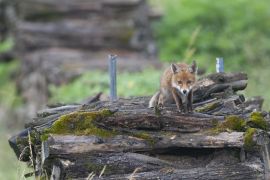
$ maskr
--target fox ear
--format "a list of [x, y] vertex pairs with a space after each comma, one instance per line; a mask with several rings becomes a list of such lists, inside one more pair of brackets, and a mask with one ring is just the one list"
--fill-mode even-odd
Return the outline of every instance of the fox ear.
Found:
[[174, 74], [177, 73], [177, 66], [175, 64], [171, 64], [171, 70]]
[[195, 60], [194, 60], [191, 65], [189, 69], [189, 70], [191, 73], [195, 73], [196, 75], [197, 71], [197, 68], [198, 70], [197, 65]]

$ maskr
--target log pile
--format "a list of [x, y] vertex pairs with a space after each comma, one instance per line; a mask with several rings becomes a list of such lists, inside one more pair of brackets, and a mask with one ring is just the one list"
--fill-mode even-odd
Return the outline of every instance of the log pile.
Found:
[[0, 42], [1, 42], [6, 38], [7, 32], [8, 26], [7, 28], [7, 24], [6, 11], [5, 11], [7, 4], [6, 6], [6, 2], [3, 1], [5, 0], [0, 0], [0, 26], [1, 24], [0, 29]]
[[209, 75], [199, 80], [195, 88], [194, 104], [195, 112], [188, 114], [177, 113], [175, 104], [168, 105], [162, 109], [151, 109], [147, 108], [150, 97], [135, 97], [127, 99], [120, 99], [114, 102], [100, 101], [98, 95], [86, 104], [74, 104], [55, 106], [38, 112], [32, 123], [26, 124], [26, 129], [17, 135], [13, 137], [9, 141], [19, 160], [27, 162], [33, 167], [34, 171], [31, 175], [47, 177], [54, 179], [107, 179], [111, 180], [126, 179], [234, 179], [270, 179], [269, 138], [269, 125], [270, 121], [269, 114], [261, 110], [262, 100], [257, 98], [246, 101], [243, 95], [236, 93], [247, 86], [247, 75], [242, 73], [229, 74], [223, 73]]
[[[10, 36], [11, 31], [13, 22], [13, 18], [12, 18], [14, 14], [12, 7], [12, 1], [2, 0], [0, 0], [0, 44], [4, 43]], [[13, 60], [14, 56], [14, 54], [11, 49], [7, 51], [1, 51], [0, 54], [0, 62], [4, 62], [8, 61]]]
[[[21, 76], [18, 80], [18, 86], [26, 102], [31, 103], [35, 107], [46, 104], [49, 94], [46, 87], [50, 84], [60, 85], [68, 82], [85, 72], [98, 69], [107, 70], [107, 59], [109, 54], [115, 54], [119, 55], [118, 70], [133, 71], [141, 70], [146, 66], [161, 66], [156, 60], [156, 47], [152, 35], [151, 22], [160, 16], [152, 11], [145, 0], [94, 0], [88, 1], [60, 0], [56, 1], [52, 0], [17, 0], [18, 8], [18, 21], [16, 25], [15, 37], [16, 41], [16, 50], [18, 58], [22, 60]], [[39, 103], [35, 103], [35, 99], [39, 99]], [[37, 87], [45, 87], [45, 91], [44, 89]], [[31, 88], [31, 93], [28, 92]]]

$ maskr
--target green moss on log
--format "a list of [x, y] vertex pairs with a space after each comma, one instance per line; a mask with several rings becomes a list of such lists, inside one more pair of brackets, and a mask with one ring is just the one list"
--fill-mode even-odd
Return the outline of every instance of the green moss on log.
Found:
[[47, 140], [49, 138], [49, 134], [48, 133], [50, 132], [46, 131], [42, 134], [41, 133], [40, 139], [42, 142]]
[[231, 116], [227, 116], [224, 122], [220, 124], [217, 125], [217, 130], [220, 132], [226, 131], [230, 130], [228, 131], [233, 131], [244, 132], [246, 128], [246, 121], [240, 117], [238, 116], [233, 115]]
[[258, 128], [264, 130], [269, 130], [269, 126], [268, 124], [261, 113], [259, 112], [255, 112], [251, 113], [248, 123], [249, 126], [254, 128]]
[[110, 137], [115, 135], [116, 133], [113, 131], [106, 130], [98, 127], [96, 126], [95, 122], [112, 115], [113, 113], [109, 110], [106, 109], [104, 110], [92, 112], [80, 112], [80, 111], [61, 116], [60, 118], [53, 123], [51, 127], [45, 130], [41, 137], [43, 141], [47, 139], [48, 138], [48, 134], [63, 134], [84, 135], [96, 135], [102, 137]]
[[253, 137], [257, 130], [254, 128], [248, 128], [245, 133], [244, 136], [244, 148], [247, 150], [252, 150], [256, 144], [256, 143], [253, 139]]
[[200, 112], [201, 113], [210, 111], [216, 109], [218, 106], [219, 108], [220, 102], [211, 102], [213, 103], [209, 103], [201, 107], [196, 108], [195, 110], [196, 112]]
[[130, 135], [141, 139], [147, 140], [146, 141], [151, 145], [153, 145], [157, 142], [155, 140], [149, 133], [145, 132], [135, 132], [137, 133], [132, 133], [132, 135]]

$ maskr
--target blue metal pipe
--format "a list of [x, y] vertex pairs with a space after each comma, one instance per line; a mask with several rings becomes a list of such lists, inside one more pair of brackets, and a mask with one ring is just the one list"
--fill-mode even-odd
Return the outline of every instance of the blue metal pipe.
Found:
[[216, 72], [219, 73], [224, 72], [224, 62], [223, 57], [217, 57], [216, 60]]

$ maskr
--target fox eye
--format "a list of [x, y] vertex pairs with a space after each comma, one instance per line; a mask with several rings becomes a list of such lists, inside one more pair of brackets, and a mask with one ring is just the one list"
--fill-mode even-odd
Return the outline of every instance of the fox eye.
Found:
[[182, 84], [182, 81], [178, 81], [178, 84]]
[[191, 84], [193, 82], [189, 80], [188, 79], [187, 84]]

